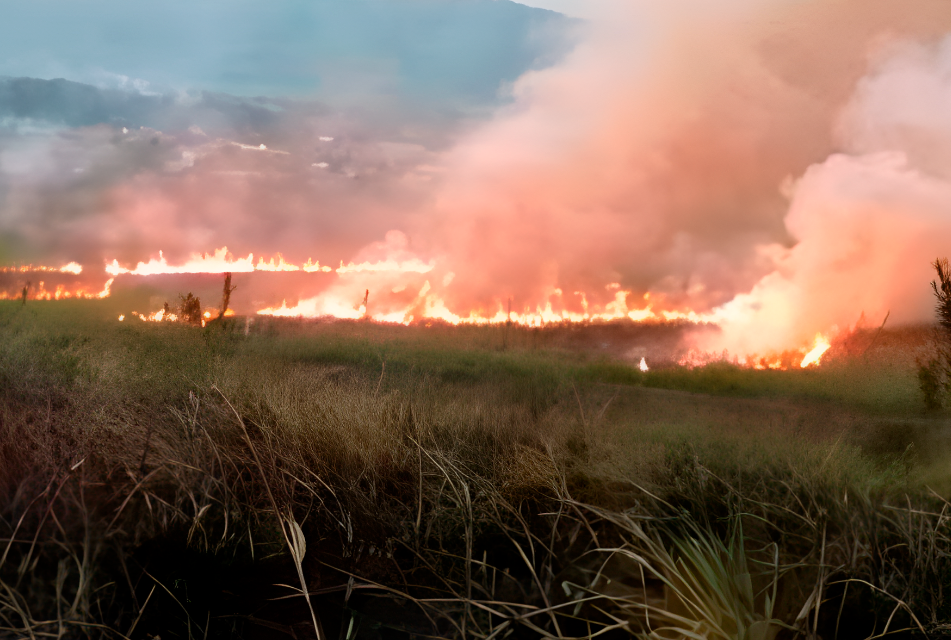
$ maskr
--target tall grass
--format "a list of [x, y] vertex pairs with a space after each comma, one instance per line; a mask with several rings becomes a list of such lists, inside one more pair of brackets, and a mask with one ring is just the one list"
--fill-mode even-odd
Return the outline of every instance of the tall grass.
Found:
[[948, 620], [948, 504], [942, 495], [942, 416], [923, 417], [901, 384], [884, 406], [861, 398], [881, 380], [908, 375], [914, 388], [914, 370], [849, 361], [822, 371], [754, 372], [725, 367], [692, 372], [671, 368], [645, 376], [627, 365], [508, 336], [503, 350], [493, 332], [440, 327], [399, 330], [362, 323], [257, 323], [247, 337], [238, 321], [202, 329], [171, 324], [118, 324], [91, 303], [0, 306], [0, 636], [216, 637], [263, 634], [334, 638], [409, 637], [541, 637], [866, 638], [891, 632], [938, 634]]

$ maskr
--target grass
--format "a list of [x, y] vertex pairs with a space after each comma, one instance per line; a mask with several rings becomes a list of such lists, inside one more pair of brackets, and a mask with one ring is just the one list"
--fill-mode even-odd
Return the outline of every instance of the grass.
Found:
[[690, 370], [661, 362], [644, 374], [629, 361], [605, 356], [604, 342], [645, 344], [653, 334], [672, 345], [685, 326], [515, 328], [391, 327], [358, 322], [318, 323], [264, 318], [248, 326], [240, 318], [204, 329], [168, 323], [119, 322], [105, 302], [68, 302], [0, 305], [0, 637], [457, 637], [858, 638], [891, 633], [939, 636], [951, 621], [948, 522], [947, 415], [924, 412], [908, 347], [921, 348], [924, 329], [890, 331], [871, 349], [843, 354], [818, 370], [757, 371], [721, 363]]

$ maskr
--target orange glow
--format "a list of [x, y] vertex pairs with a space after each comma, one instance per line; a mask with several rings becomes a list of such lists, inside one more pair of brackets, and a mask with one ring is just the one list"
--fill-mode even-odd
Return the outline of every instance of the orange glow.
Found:
[[[224, 246], [210, 253], [195, 253], [182, 263], [171, 264], [161, 251], [147, 262], [138, 262], [134, 267], [121, 265], [114, 259], [104, 269], [111, 277], [99, 291], [61, 285], [48, 290], [42, 281], [28, 290], [28, 299], [47, 300], [109, 297], [114, 278], [120, 275], [146, 276], [160, 274], [287, 272], [334, 274], [337, 281], [315, 297], [299, 299], [297, 303], [255, 309], [255, 314], [290, 317], [361, 319], [405, 325], [435, 321], [456, 325], [488, 325], [511, 324], [527, 327], [540, 327], [553, 324], [621, 321], [644, 322], [684, 322], [720, 324], [734, 320], [743, 309], [726, 305], [702, 313], [688, 308], [670, 308], [663, 295], [633, 292], [615, 281], [595, 290], [565, 290], [550, 284], [536, 301], [513, 308], [509, 299], [497, 299], [493, 304], [468, 309], [452, 296], [459, 281], [454, 272], [438, 269], [435, 260], [426, 261], [407, 251], [403, 237], [388, 238], [387, 243], [379, 243], [379, 251], [358, 255], [356, 260], [332, 268], [311, 259], [301, 265], [288, 262], [280, 252], [269, 258], [235, 257]], [[697, 349], [680, 358], [679, 365], [693, 367], [725, 361], [760, 370], [786, 370], [798, 364], [803, 368], [818, 365], [831, 342], [820, 333], [811, 347], [741, 356]], [[148, 313], [133, 312], [119, 316], [119, 321], [134, 317], [146, 322], [178, 321], [179, 315], [163, 309]], [[71, 263], [62, 267], [7, 267], [4, 272], [52, 271], [76, 274], [83, 273], [82, 265]], [[218, 316], [218, 310], [210, 308], [203, 312], [202, 325]], [[18, 299], [23, 292], [0, 292], [0, 299]], [[649, 371], [645, 357], [637, 365], [641, 371]], [[363, 300], [364, 290], [369, 290], [369, 299]], [[230, 308], [225, 315], [234, 316]]]
[[[441, 321], [451, 324], [487, 325], [507, 323], [533, 327], [556, 323], [623, 320], [657, 322], [683, 320], [696, 323], [717, 322], [718, 316], [714, 313], [698, 313], [694, 311], [668, 310], [655, 311], [651, 302], [642, 308], [627, 306], [632, 291], [618, 289], [619, 285], [613, 283], [606, 288], [614, 293], [614, 298], [599, 308], [590, 302], [585, 292], [576, 291], [571, 294], [575, 303], [579, 297], [582, 304], [582, 312], [572, 311], [566, 307], [569, 302], [561, 289], [553, 288], [545, 303], [508, 312], [500, 300], [494, 310], [471, 310], [465, 315], [452, 311], [441, 296], [434, 292], [430, 281], [426, 280], [415, 297], [399, 308], [374, 311], [372, 298], [370, 318], [382, 322], [406, 324], [428, 319]], [[300, 300], [296, 306], [283, 305], [258, 310], [257, 314], [287, 317], [333, 317], [345, 319], [364, 318], [366, 311], [357, 300], [327, 292], [314, 298]], [[362, 271], [379, 272], [390, 269], [397, 273], [426, 273], [435, 267], [431, 264], [417, 260], [400, 263], [392, 261], [343, 266], [335, 271], [341, 275]]]
[[333, 271], [332, 267], [326, 266], [322, 266], [317, 262], [312, 262], [310, 258], [302, 267], [302, 270], [309, 273], [314, 272], [329, 272]]
[[83, 267], [75, 262], [71, 262], [61, 267], [55, 267], [36, 265], [22, 265], [18, 267], [14, 266], [8, 267], [0, 267], [0, 273], [17, 273], [48, 272], [69, 273], [77, 275], [82, 273]]
[[[130, 315], [146, 322], [160, 322], [165, 321], [174, 322], [180, 319], [176, 313], [170, 311], [166, 313], [164, 308], [157, 311], [147, 314], [140, 313], [133, 311]], [[202, 314], [201, 326], [205, 326], [207, 322], [216, 319], [220, 315], [217, 309], [204, 310]], [[230, 307], [224, 314], [225, 317], [231, 317], [236, 314]], [[124, 321], [125, 316], [121, 314], [118, 318], [119, 321]]]
[[150, 259], [148, 263], [139, 262], [134, 269], [123, 268], [115, 259], [105, 267], [106, 272], [114, 276], [123, 274], [136, 275], [178, 274], [195, 273], [251, 272], [255, 270], [252, 253], [245, 258], [235, 258], [228, 252], [227, 247], [223, 247], [210, 254], [192, 254], [191, 258], [183, 264], [175, 266], [168, 263], [161, 250], [158, 259]]
[[[110, 296], [113, 279], [109, 279], [104, 285], [103, 289], [99, 291], [91, 290], [86, 287], [81, 286], [70, 289], [65, 285], [57, 285], [52, 289], [47, 289], [45, 281], [39, 281], [36, 286], [30, 286], [27, 290], [27, 299], [34, 300], [55, 300], [78, 299], [101, 299]], [[22, 290], [14, 292], [0, 291], [0, 300], [14, 300], [22, 298]]]
[[425, 263], [418, 259], [414, 259], [402, 262], [398, 262], [392, 259], [375, 262], [365, 262], [358, 264], [350, 263], [345, 266], [341, 260], [340, 267], [335, 270], [338, 274], [362, 272], [377, 272], [388, 271], [408, 273], [427, 273], [434, 268], [434, 263]]
[[267, 262], [262, 257], [255, 263], [251, 252], [244, 258], [232, 256], [226, 247], [222, 247], [211, 253], [195, 253], [181, 265], [170, 264], [160, 250], [158, 259], [153, 258], [146, 262], [140, 262], [133, 268], [122, 267], [116, 258], [106, 263], [105, 270], [109, 275], [138, 275], [143, 276], [165, 274], [244, 272], [263, 271], [274, 272], [281, 271], [286, 272], [301, 271], [310, 272], [335, 272], [339, 274], [392, 272], [401, 273], [427, 273], [436, 266], [431, 262], [427, 263], [416, 258], [400, 261], [390, 258], [373, 262], [367, 261], [356, 264], [352, 262], [345, 265], [342, 261], [337, 269], [320, 265], [319, 261], [315, 262], [310, 259], [301, 266], [286, 261], [279, 252]]
[[815, 341], [815, 345], [813, 349], [807, 353], [800, 364], [801, 368], [805, 368], [811, 365], [818, 365], [823, 355], [831, 346], [827, 338], [820, 334], [817, 334]]
[[255, 268], [256, 271], [269, 271], [273, 272], [278, 271], [300, 271], [302, 267], [291, 264], [285, 262], [282, 255], [279, 253], [267, 263], [264, 262], [263, 258], [260, 258]]

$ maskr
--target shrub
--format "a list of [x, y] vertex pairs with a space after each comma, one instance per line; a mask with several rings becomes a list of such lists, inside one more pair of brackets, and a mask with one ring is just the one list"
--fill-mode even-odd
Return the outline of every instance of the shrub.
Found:
[[935, 312], [938, 324], [935, 334], [936, 356], [926, 362], [918, 361], [918, 375], [919, 387], [928, 410], [939, 410], [944, 404], [943, 395], [951, 391], [951, 268], [946, 258], [938, 258], [932, 264], [939, 278], [930, 283], [936, 300]]
[[202, 316], [199, 298], [194, 296], [190, 292], [185, 296], [179, 296], [181, 301], [180, 308], [180, 320], [183, 322], [200, 325], [202, 321]]

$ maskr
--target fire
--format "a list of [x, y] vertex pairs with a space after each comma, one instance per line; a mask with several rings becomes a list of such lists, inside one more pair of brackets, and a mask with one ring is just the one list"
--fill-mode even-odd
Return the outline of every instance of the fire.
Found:
[[273, 257], [269, 262], [265, 263], [261, 257], [254, 269], [258, 271], [300, 271], [302, 267], [285, 262], [282, 255], [279, 252], [274, 259]]
[[303, 271], [310, 273], [315, 272], [329, 272], [333, 271], [332, 267], [328, 266], [322, 266], [317, 262], [313, 262], [309, 258], [308, 261], [301, 267]]
[[814, 348], [805, 355], [800, 365], [801, 368], [805, 368], [811, 365], [818, 365], [822, 356], [831, 346], [829, 340], [824, 336], [820, 334], [817, 334], [815, 340]]
[[[174, 322], [179, 320], [179, 315], [171, 311], [166, 311], [164, 308], [152, 313], [146, 314], [133, 311], [130, 315], [136, 317], [145, 322]], [[201, 325], [205, 326], [207, 322], [216, 319], [220, 314], [219, 310], [212, 309], [202, 312]], [[232, 317], [236, 313], [230, 308], [225, 312], [224, 317]], [[119, 315], [118, 321], [124, 321], [126, 315]]]
[[192, 273], [251, 272], [255, 270], [252, 253], [245, 258], [233, 258], [225, 246], [210, 254], [192, 254], [191, 258], [182, 265], [174, 266], [169, 264], [160, 250], [158, 259], [150, 259], [147, 263], [139, 262], [133, 270], [120, 266], [116, 259], [106, 264], [105, 271], [112, 276], [116, 276], [124, 274], [135, 275], [179, 274]]
[[[70, 289], [61, 284], [55, 286], [52, 290], [47, 289], [44, 281], [40, 281], [35, 287], [31, 286], [27, 288], [27, 298], [33, 300], [45, 300], [90, 299], [100, 299], [109, 297], [114, 279], [109, 279], [104, 285], [103, 289], [99, 291], [91, 290], [85, 287]], [[22, 299], [22, 290], [12, 293], [5, 291], [0, 291], [0, 300], [11, 300]]]
[[[435, 260], [426, 261], [403, 249], [404, 242], [397, 251], [371, 252], [369, 260], [342, 262], [335, 268], [310, 259], [300, 265], [289, 261], [279, 252], [268, 259], [249, 253], [244, 257], [232, 255], [225, 246], [210, 253], [194, 253], [181, 264], [171, 264], [161, 251], [146, 262], [138, 262], [135, 266], [121, 265], [117, 259], [106, 263], [104, 270], [110, 277], [100, 291], [58, 285], [50, 291], [42, 282], [28, 290], [28, 298], [43, 300], [107, 298], [116, 277], [167, 274], [281, 272], [296, 272], [337, 275], [338, 282], [315, 297], [302, 299], [290, 307], [285, 300], [280, 306], [256, 309], [255, 314], [291, 317], [330, 317], [342, 319], [364, 319], [387, 323], [410, 324], [437, 320], [454, 325], [487, 325], [512, 324], [528, 327], [539, 327], [552, 324], [619, 321], [646, 322], [681, 321], [718, 324], [730, 320], [735, 311], [725, 306], [706, 312], [665, 307], [663, 299], [652, 298], [650, 294], [638, 295], [615, 282], [607, 284], [602, 291], [569, 291], [553, 286], [543, 293], [542, 300], [513, 309], [510, 300], [499, 300], [486, 308], [461, 310], [448, 304], [442, 294], [455, 280], [455, 273], [438, 271]], [[679, 361], [681, 365], [691, 367], [724, 361], [761, 370], [785, 370], [798, 365], [802, 368], [817, 365], [830, 346], [830, 339], [818, 333], [812, 347], [762, 355], [731, 356], [725, 353], [690, 352]], [[0, 268], [0, 273], [58, 272], [77, 275], [84, 272], [80, 264], [73, 262], [60, 267], [20, 266]], [[127, 317], [147, 322], [178, 321], [180, 314], [163, 309], [150, 313], [133, 312], [119, 316], [121, 322]], [[201, 316], [202, 325], [218, 316], [218, 311], [210, 308]], [[0, 299], [16, 299], [22, 297], [22, 290], [14, 293], [0, 291]], [[649, 371], [646, 359], [641, 357], [638, 369]], [[374, 299], [374, 291], [380, 291], [380, 298]]]
[[132, 269], [120, 265], [117, 259], [106, 263], [105, 271], [112, 276], [125, 275], [138, 275], [142, 276], [166, 274], [221, 273], [225, 272], [246, 273], [257, 271], [276, 272], [335, 272], [339, 274], [392, 272], [411, 273], [427, 273], [435, 268], [435, 263], [423, 261], [417, 258], [401, 261], [389, 259], [374, 262], [350, 263], [345, 265], [342, 261], [337, 269], [327, 266], [323, 266], [309, 258], [303, 265], [297, 265], [286, 261], [279, 252], [267, 262], [261, 256], [255, 264], [253, 252], [244, 258], [232, 256], [226, 247], [222, 247], [211, 253], [195, 253], [182, 265], [170, 265], [161, 250], [158, 258], [151, 258], [148, 262], [140, 262]]
[[[564, 292], [557, 288], [550, 291], [546, 303], [517, 310], [506, 310], [500, 300], [495, 310], [471, 310], [466, 316], [451, 311], [441, 296], [433, 291], [430, 281], [426, 280], [413, 300], [396, 309], [389, 309], [367, 315], [367, 311], [354, 301], [327, 294], [299, 301], [296, 306], [288, 306], [285, 300], [279, 307], [270, 307], [257, 311], [258, 314], [287, 317], [322, 317], [327, 316], [349, 319], [368, 318], [381, 322], [408, 324], [424, 320], [437, 320], [455, 325], [487, 325], [509, 323], [536, 328], [548, 324], [570, 322], [601, 322], [626, 319], [636, 322], [653, 321], [657, 322], [681, 320], [697, 323], [716, 322], [719, 317], [714, 313], [703, 314], [693, 311], [655, 310], [647, 295], [644, 307], [628, 305], [633, 292], [620, 289], [617, 283], [608, 284], [607, 289], [614, 292], [614, 298], [599, 310], [589, 303], [585, 292], [577, 291], [572, 294], [579, 297], [582, 304], [582, 312], [567, 310]], [[379, 272], [388, 270], [403, 273], [427, 273], [434, 268], [433, 264], [416, 260], [403, 262], [389, 261], [342, 266], [335, 271], [340, 274], [348, 274], [362, 271]]]
[[831, 347], [831, 339], [822, 334], [817, 334], [812, 347], [804, 347], [797, 350], [787, 350], [779, 353], [773, 352], [765, 355], [751, 354], [744, 356], [732, 355], [725, 351], [719, 353], [691, 350], [678, 361], [678, 365], [690, 368], [705, 366], [717, 362], [726, 362], [759, 370], [771, 370], [784, 371], [795, 368], [798, 364], [800, 368], [819, 365], [822, 357]]
[[82, 273], [83, 267], [75, 262], [71, 262], [61, 267], [55, 267], [36, 265], [22, 265], [18, 267], [14, 266], [10, 267], [0, 267], [0, 273], [41, 273], [45, 272], [62, 273], [68, 273], [78, 275]]

